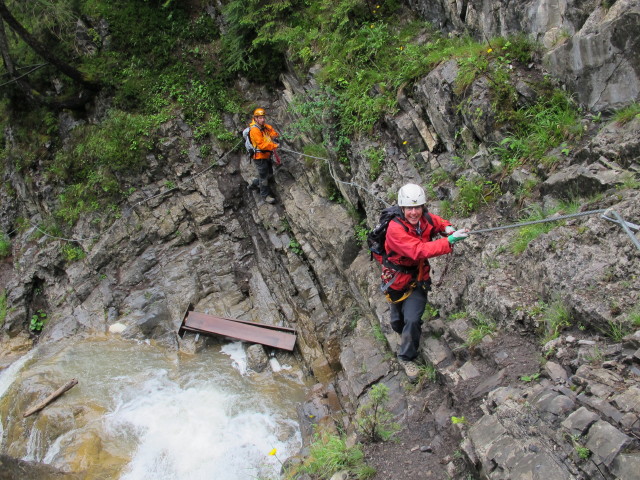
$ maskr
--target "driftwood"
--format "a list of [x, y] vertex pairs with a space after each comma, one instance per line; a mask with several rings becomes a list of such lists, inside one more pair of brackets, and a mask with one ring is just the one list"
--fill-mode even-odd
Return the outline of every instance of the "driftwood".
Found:
[[35, 406], [26, 411], [23, 415], [23, 417], [27, 417], [41, 410], [54, 400], [73, 387], [78, 383], [78, 379], [72, 379], [54, 392], [41, 402]]

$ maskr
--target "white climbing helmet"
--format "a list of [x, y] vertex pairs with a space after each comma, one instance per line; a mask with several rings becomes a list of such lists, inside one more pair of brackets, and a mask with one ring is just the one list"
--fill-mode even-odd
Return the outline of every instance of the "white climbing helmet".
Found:
[[416, 184], [410, 184], [403, 185], [398, 192], [398, 205], [402, 207], [416, 206], [420, 206], [426, 204], [426, 199], [425, 194], [423, 188]]

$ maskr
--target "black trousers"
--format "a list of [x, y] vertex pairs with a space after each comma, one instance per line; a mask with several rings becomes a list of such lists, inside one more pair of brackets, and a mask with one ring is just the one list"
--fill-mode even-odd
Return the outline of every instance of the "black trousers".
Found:
[[252, 185], [259, 188], [261, 197], [265, 198], [266, 197], [272, 195], [270, 184], [273, 178], [273, 163], [271, 159], [254, 159], [253, 161], [257, 170], [258, 178], [253, 180]]
[[413, 360], [418, 356], [418, 352], [421, 335], [422, 318], [427, 302], [427, 291], [418, 285], [407, 298], [399, 303], [391, 304], [391, 308], [390, 323], [393, 330], [401, 335], [401, 339], [397, 354], [398, 358], [405, 360]]

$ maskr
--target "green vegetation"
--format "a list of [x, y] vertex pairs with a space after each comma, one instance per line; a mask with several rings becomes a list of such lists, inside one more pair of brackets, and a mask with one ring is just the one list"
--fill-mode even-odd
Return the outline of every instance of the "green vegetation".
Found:
[[383, 332], [379, 323], [377, 323], [372, 326], [372, 332], [375, 339], [380, 342], [384, 344], [386, 344], [386, 338]]
[[416, 390], [420, 390], [427, 383], [432, 383], [436, 382], [437, 378], [437, 369], [433, 364], [429, 363], [425, 365], [418, 365], [418, 372], [419, 370], [418, 379], [416, 383]]
[[581, 442], [582, 437], [578, 434], [570, 435], [570, 439], [577, 454], [580, 459], [586, 460], [591, 456], [591, 452], [588, 448], [583, 446]]
[[6, 290], [3, 289], [0, 293], [0, 327], [4, 325], [4, 322], [6, 318], [7, 310], [7, 297]]
[[297, 255], [302, 255], [303, 251], [301, 246], [299, 242], [294, 238], [291, 238], [289, 244], [289, 249], [295, 253]]
[[367, 237], [370, 231], [367, 225], [367, 221], [365, 217], [360, 223], [355, 226], [355, 235], [357, 242], [359, 246], [367, 246]]
[[467, 216], [471, 213], [477, 211], [482, 205], [486, 203], [491, 199], [500, 194], [499, 186], [492, 182], [479, 177], [471, 179], [464, 177], [460, 177], [456, 182], [456, 186], [460, 188], [451, 208], [454, 214], [461, 216]]
[[370, 180], [375, 181], [379, 176], [382, 170], [383, 162], [384, 164], [385, 153], [383, 148], [376, 148], [372, 147], [362, 152], [369, 163], [370, 171], [369, 176]]
[[458, 319], [467, 318], [469, 317], [469, 314], [465, 311], [462, 311], [454, 313], [450, 315], [449, 315], [448, 319], [449, 321], [453, 321]]
[[[528, 162], [556, 163], [571, 152], [571, 142], [581, 134], [578, 108], [568, 95], [545, 81], [532, 85], [539, 100], [522, 107], [515, 88], [514, 67], [529, 63], [537, 46], [522, 35], [477, 41], [469, 37], [446, 37], [434, 26], [401, 14], [404, 6], [396, 0], [377, 4], [360, 0], [340, 0], [332, 3], [296, 0], [228, 0], [222, 10], [225, 30], [197, 3], [154, 0], [133, 4], [124, 0], [108, 2], [65, 0], [53, 3], [36, 0], [37, 9], [12, 1], [8, 7], [37, 39], [51, 46], [57, 56], [79, 70], [86, 81], [97, 82], [111, 101], [104, 113], [79, 122], [65, 135], [65, 145], [59, 145], [60, 124], [57, 111], [44, 105], [24, 107], [24, 93], [15, 85], [8, 86], [8, 95], [0, 104], [0, 127], [12, 126], [12, 140], [20, 154], [16, 156], [0, 133], [0, 159], [13, 162], [26, 177], [37, 171], [60, 191], [54, 217], [63, 226], [73, 225], [83, 214], [117, 217], [123, 198], [142, 186], [139, 173], [145, 170], [150, 155], [156, 155], [163, 124], [178, 117], [192, 128], [197, 149], [205, 158], [218, 148], [231, 148], [238, 134], [227, 130], [223, 119], [232, 114], [249, 114], [254, 105], [241, 99], [236, 89], [238, 75], [270, 86], [288, 64], [304, 77], [313, 65], [316, 88], [295, 99], [290, 107], [296, 120], [280, 129], [287, 140], [304, 139], [307, 165], [317, 164], [317, 158], [337, 160], [348, 171], [351, 140], [371, 133], [376, 123], [398, 111], [397, 94], [445, 62], [455, 61], [459, 68], [454, 87], [459, 111], [476, 119], [492, 118], [508, 135], [494, 150], [507, 170]], [[487, 179], [462, 177], [456, 180], [458, 195], [452, 203], [441, 206], [443, 213], [468, 216], [500, 194], [497, 184]], [[469, 105], [465, 97], [473, 83], [481, 79], [486, 83], [491, 113]], [[15, 64], [37, 64], [38, 56], [15, 35], [9, 35], [9, 45]], [[28, 76], [34, 92], [50, 91], [56, 67], [48, 65]], [[78, 55], [75, 32], [77, 18], [85, 18], [95, 53]], [[384, 148], [373, 147], [362, 152], [368, 162], [370, 181], [379, 178], [385, 162]], [[344, 201], [330, 176], [327, 161], [320, 166], [327, 197], [337, 202]], [[451, 179], [444, 170], [432, 174], [427, 190], [432, 196], [436, 184]], [[62, 89], [72, 97], [82, 89], [81, 83], [64, 77]], [[615, 116], [620, 123], [639, 115], [636, 103]], [[109, 24], [109, 44], [98, 27], [90, 19], [106, 19]], [[527, 197], [536, 184], [524, 185], [517, 197]], [[190, 145], [178, 145], [184, 153]]]
[[393, 421], [393, 414], [384, 408], [389, 400], [389, 388], [381, 382], [371, 387], [369, 394], [369, 402], [360, 406], [357, 413], [356, 420], [359, 431], [367, 441], [375, 442], [380, 440], [385, 441], [389, 440], [392, 436], [400, 430], [401, 426]]
[[[559, 90], [552, 90], [548, 92], [543, 91], [543, 96], [535, 105], [518, 110], [511, 110], [506, 119], [511, 127], [510, 134], [495, 147], [493, 151], [509, 169], [528, 162], [532, 163], [542, 159], [549, 149], [560, 146], [565, 140], [578, 138], [582, 132], [578, 108], [570, 98], [563, 92]], [[566, 145], [560, 150], [565, 156], [570, 152]]]
[[79, 246], [75, 246], [68, 243], [66, 243], [61, 246], [61, 252], [66, 261], [71, 262], [77, 261], [82, 259], [86, 257], [86, 254], [83, 249]]
[[568, 308], [559, 298], [545, 308], [541, 316], [541, 325], [544, 331], [544, 337], [543, 344], [558, 337], [563, 329], [571, 326], [571, 316]]
[[301, 474], [309, 474], [314, 478], [329, 479], [338, 471], [345, 470], [349, 473], [349, 477], [363, 480], [372, 477], [376, 471], [371, 467], [367, 466], [364, 460], [364, 455], [361, 444], [348, 447], [345, 436], [323, 432], [315, 434], [314, 440], [309, 448], [309, 455], [300, 466], [293, 467], [287, 474], [287, 478], [296, 478]]
[[0, 259], [3, 258], [7, 257], [11, 252], [11, 242], [9, 236], [4, 233], [0, 233]]
[[534, 374], [530, 375], [524, 375], [520, 377], [520, 381], [521, 380], [528, 383], [529, 382], [537, 381], [540, 376], [539, 372]]
[[40, 332], [42, 329], [47, 319], [47, 315], [42, 309], [38, 309], [36, 313], [31, 316], [29, 329], [33, 332]]
[[608, 320], [608, 327], [604, 333], [615, 342], [620, 342], [627, 334], [632, 333], [631, 329], [624, 324], [622, 320]]
[[[23, 93], [14, 83], [7, 86], [7, 101], [0, 103], [1, 116], [0, 127], [11, 125], [18, 155], [14, 154], [0, 134], [0, 160], [15, 162], [18, 169], [28, 177], [37, 169], [46, 176], [47, 182], [63, 189], [55, 215], [60, 221], [72, 225], [85, 213], [116, 213], [117, 204], [136, 187], [133, 176], [146, 167], [146, 156], [155, 148], [151, 139], [160, 124], [179, 116], [194, 129], [194, 139], [202, 144], [199, 151], [212, 151], [204, 142], [215, 140], [224, 144], [235, 139], [235, 134], [226, 130], [222, 121], [224, 112], [238, 113], [242, 110], [237, 96], [229, 86], [229, 73], [224, 71], [217, 60], [219, 30], [204, 9], [194, 12], [181, 2], [143, 2], [138, 5], [124, 0], [109, 2], [63, 0], [55, 3], [39, 2], [33, 8], [19, 2], [10, 2], [9, 9], [35, 38], [50, 47], [58, 58], [75, 64], [87, 80], [100, 82], [101, 88], [113, 98], [105, 115], [99, 121], [81, 121], [69, 132], [63, 149], [58, 143], [58, 117], [51, 108], [30, 104], [26, 111]], [[109, 23], [109, 46], [103, 45], [101, 35], [91, 23], [86, 24], [96, 52], [92, 55], [77, 55], [75, 28], [77, 19], [106, 19]], [[56, 73], [53, 65], [47, 65], [27, 76], [33, 92], [50, 90], [52, 76], [62, 81], [61, 90], [69, 93], [67, 100], [82, 88], [78, 83]], [[7, 35], [14, 64], [31, 65], [42, 63], [40, 58], [15, 35]]]
[[[527, 225], [520, 228], [517, 233], [511, 244], [511, 251], [517, 255], [525, 251], [529, 244], [538, 237], [549, 232], [559, 224], [556, 222], [550, 221], [548, 222]], [[565, 203], [552, 209], [545, 209], [538, 205], [533, 205], [527, 210], [528, 214], [522, 221], [529, 222], [546, 219], [556, 213], [571, 214], [577, 212], [579, 205], [576, 203]]]
[[497, 325], [492, 320], [487, 318], [480, 314], [476, 314], [473, 319], [474, 327], [468, 332], [468, 339], [464, 346], [468, 347], [472, 347], [480, 343], [485, 336], [494, 334]]
[[439, 313], [439, 310], [429, 303], [427, 303], [425, 309], [421, 318], [421, 320], [425, 321], [429, 321], [431, 319], [438, 317]]
[[640, 118], [640, 103], [634, 103], [629, 106], [615, 113], [613, 117], [614, 121], [620, 125], [623, 125], [629, 122], [635, 118]]

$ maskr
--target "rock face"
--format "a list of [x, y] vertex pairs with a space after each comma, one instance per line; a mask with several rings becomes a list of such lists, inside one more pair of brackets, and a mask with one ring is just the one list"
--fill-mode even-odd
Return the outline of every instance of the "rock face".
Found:
[[614, 110], [638, 100], [640, 93], [640, 66], [637, 53], [640, 41], [637, 33], [640, 11], [640, 2], [636, 0], [619, 0], [611, 2], [589, 1], [534, 1], [514, 2], [498, 0], [459, 0], [449, 1], [409, 0], [408, 4], [426, 20], [445, 30], [473, 32], [477, 36], [487, 38], [519, 34], [524, 34], [533, 40], [542, 44], [547, 51], [544, 56], [546, 65], [554, 75], [563, 80], [576, 94], [580, 102], [593, 111]]
[[[481, 77], [467, 90], [467, 104], [484, 112], [481, 118], [455, 108], [460, 102], [452, 88], [459, 69], [453, 61], [444, 63], [399, 96], [400, 110], [376, 127], [376, 140], [359, 139], [352, 144], [350, 172], [332, 159], [305, 161], [302, 141], [289, 145], [276, 172], [276, 205], [266, 204], [246, 187], [254, 175], [253, 166], [237, 152], [213, 151], [219, 163], [206, 167], [189, 127], [177, 119], [161, 126], [143, 188], [131, 195], [116, 222], [101, 229], [87, 217], [71, 231], [88, 256], [70, 263], [59, 253], [63, 240], [37, 236], [35, 227], [12, 234], [13, 256], [2, 261], [0, 269], [9, 307], [2, 329], [3, 366], [37, 341], [43, 343], [70, 337], [113, 335], [148, 340], [193, 354], [198, 348], [175, 335], [188, 304], [205, 313], [296, 328], [300, 333], [297, 352], [319, 382], [301, 411], [313, 423], [339, 422], [345, 429], [354, 429], [351, 419], [372, 385], [382, 382], [390, 388], [390, 408], [402, 422], [412, 414], [406, 381], [393, 357], [398, 338], [388, 325], [388, 305], [379, 292], [379, 267], [357, 241], [354, 211], [366, 215], [368, 228], [373, 226], [384, 203], [407, 181], [428, 185], [436, 170], [464, 180], [490, 174], [495, 164], [488, 147], [503, 138]], [[435, 434], [459, 440], [467, 462], [448, 472], [455, 479], [472, 473], [490, 479], [563, 478], [637, 478], [640, 427], [639, 250], [619, 225], [596, 214], [573, 217], [531, 240], [519, 254], [513, 249], [521, 231], [513, 229], [471, 235], [450, 257], [433, 259], [432, 318], [425, 322], [420, 359], [434, 368], [435, 381], [420, 400], [420, 410], [432, 420]], [[638, 100], [638, 2], [619, 0], [606, 10], [597, 2], [433, 2], [407, 1], [415, 11], [447, 30], [468, 28], [489, 37], [523, 31], [547, 45], [546, 64], [590, 108], [603, 111]], [[497, 199], [478, 212], [451, 222], [475, 230], [515, 223], [527, 207], [556, 205], [568, 198], [578, 198], [582, 210], [613, 209], [630, 222], [639, 224], [640, 118], [625, 124], [586, 122], [583, 141], [551, 168], [526, 165], [494, 180], [501, 188]], [[3, 199], [0, 220], [8, 232], [21, 215], [38, 225], [36, 202], [50, 202], [55, 192], [36, 192], [14, 172], [7, 173], [18, 199]], [[289, 72], [282, 76], [283, 90], [272, 97], [252, 95], [279, 118], [288, 119], [287, 102], [315, 83]], [[385, 150], [382, 172], [372, 183], [365, 151], [372, 146]], [[542, 71], [525, 65], [518, 73], [520, 101], [528, 101], [528, 79]], [[31, 317], [40, 310], [47, 312], [46, 326], [38, 337], [26, 335]], [[454, 199], [458, 187], [442, 183], [434, 193], [440, 201]], [[266, 367], [264, 350], [252, 347], [253, 369]], [[473, 144], [477, 153], [464, 158], [455, 154]], [[328, 199], [335, 190], [342, 192], [343, 204]], [[521, 193], [532, 181], [536, 186], [530, 197]], [[245, 118], [229, 119], [240, 132]], [[434, 197], [428, 208], [439, 214], [440, 206]], [[463, 415], [466, 421], [452, 426], [451, 417]], [[415, 149], [405, 150], [401, 139], [409, 139]], [[483, 325], [491, 329], [478, 340], [477, 335]], [[562, 307], [562, 315], [554, 317], [552, 306]], [[164, 186], [169, 179], [178, 186], [173, 190]]]

